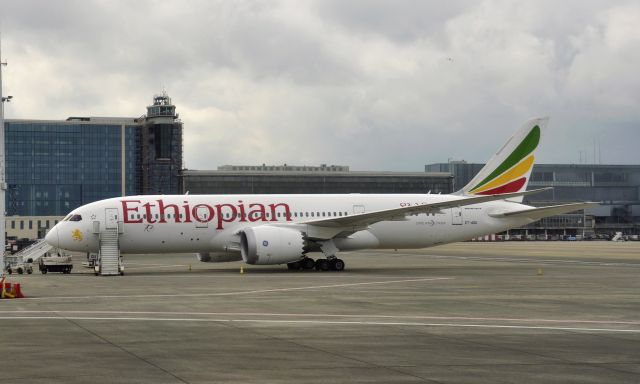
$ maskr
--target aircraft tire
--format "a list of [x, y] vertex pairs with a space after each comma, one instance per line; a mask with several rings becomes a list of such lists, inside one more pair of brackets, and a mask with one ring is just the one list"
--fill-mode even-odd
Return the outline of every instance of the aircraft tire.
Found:
[[341, 271], [344, 270], [345, 266], [345, 264], [343, 260], [341, 259], [332, 259], [330, 262], [330, 266], [331, 270], [337, 271]]
[[315, 267], [315, 263], [314, 259], [306, 257], [303, 259], [302, 259], [300, 263], [301, 263], [303, 269], [308, 270], [310, 270], [314, 268]]
[[327, 271], [330, 269], [330, 265], [329, 260], [325, 259], [318, 259], [316, 262], [316, 270], [323, 271]]

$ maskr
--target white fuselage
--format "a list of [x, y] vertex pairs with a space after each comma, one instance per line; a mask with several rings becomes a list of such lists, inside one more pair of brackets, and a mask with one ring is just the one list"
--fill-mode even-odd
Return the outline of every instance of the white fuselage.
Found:
[[[114, 198], [91, 203], [75, 210], [48, 233], [47, 241], [54, 246], [72, 251], [97, 252], [99, 247], [99, 235], [102, 230], [118, 228], [119, 234], [119, 245], [121, 253], [194, 253], [203, 252], [238, 255], [239, 232], [249, 227], [265, 225], [291, 227], [306, 234], [307, 221], [346, 216], [416, 205], [461, 199], [458, 195], [410, 194], [335, 194], [326, 195], [151, 195]], [[500, 200], [444, 210], [436, 213], [412, 215], [397, 221], [381, 221], [364, 228], [354, 228], [348, 235], [335, 237], [334, 242], [339, 250], [421, 248], [469, 239], [486, 234], [498, 232], [532, 222], [524, 218], [493, 218], [490, 213], [514, 211], [525, 208], [522, 204]]]

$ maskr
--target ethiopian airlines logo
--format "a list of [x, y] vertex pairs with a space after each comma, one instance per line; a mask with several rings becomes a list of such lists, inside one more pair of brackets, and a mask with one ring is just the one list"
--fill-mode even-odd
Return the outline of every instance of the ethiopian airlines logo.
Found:
[[78, 229], [76, 229], [72, 231], [72, 236], [73, 240], [77, 241], [81, 241], [83, 240], [83, 236], [81, 231]]
[[527, 180], [534, 163], [534, 155], [531, 153], [536, 149], [540, 139], [540, 129], [537, 124], [504, 161], [490, 174], [478, 184], [471, 189], [470, 193], [476, 195], [491, 195], [505, 193], [517, 192], [525, 188]]
[[182, 204], [168, 204], [162, 199], [151, 201], [131, 200], [121, 200], [124, 224], [150, 224], [171, 222], [178, 223], [198, 223], [203, 224], [214, 223], [216, 230], [222, 230], [226, 223], [239, 222], [276, 222], [280, 216], [288, 222], [292, 221], [290, 208], [288, 204], [282, 203], [263, 204], [259, 203], [244, 203], [241, 199], [233, 204], [228, 203], [210, 204], [203, 202], [192, 206], [190, 202], [185, 200]]

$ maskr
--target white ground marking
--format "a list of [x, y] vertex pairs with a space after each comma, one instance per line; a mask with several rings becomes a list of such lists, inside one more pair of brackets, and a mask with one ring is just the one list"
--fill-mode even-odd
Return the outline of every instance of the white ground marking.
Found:
[[125, 262], [125, 269], [128, 270], [146, 269], [153, 268], [167, 268], [180, 267], [184, 267], [184, 268], [188, 267], [188, 264], [165, 265], [155, 264], [143, 265], [139, 264], [139, 266], [135, 266], [131, 267], [127, 264]]
[[640, 334], [640, 329], [593, 328], [567, 327], [515, 325], [483, 324], [430, 323], [420, 322], [390, 322], [368, 321], [333, 321], [311, 320], [276, 320], [254, 319], [213, 319], [191, 318], [163, 318], [141, 317], [90, 317], [76, 316], [70, 317], [48, 316], [12, 316], [8, 317], [0, 317], [0, 320], [68, 320], [107, 321], [111, 322], [116, 321], [143, 321], [150, 322], [154, 321], [173, 322], [228, 323], [257, 323], [280, 324], [303, 324], [320, 325], [383, 326], [412, 326], [435, 327], [451, 327], [497, 329], [516, 329], [539, 330], [567, 331], [582, 332], [602, 332], [625, 333], [635, 333]]
[[552, 259], [538, 259], [524, 258], [502, 257], [463, 256], [443, 255], [402, 253], [394, 253], [394, 255], [405, 256], [419, 256], [437, 259], [455, 259], [462, 260], [485, 261], [493, 261], [516, 262], [528, 263], [547, 264], [570, 264], [590, 266], [604, 266], [627, 267], [631, 267], [640, 268], [640, 263], [603, 262], [578, 260]]
[[28, 298], [24, 298], [19, 300], [41, 300], [64, 299], [87, 299], [110, 298], [137, 298], [160, 297], [198, 297], [225, 296], [244, 295], [260, 293], [289, 292], [291, 291], [336, 288], [369, 285], [391, 284], [396, 283], [420, 282], [429, 281], [451, 280], [454, 277], [439, 277], [435, 278], [408, 279], [400, 280], [391, 280], [368, 282], [350, 283], [327, 285], [321, 285], [297, 287], [256, 290], [210, 293], [178, 294], [179, 293], [159, 294], [147, 294], [125, 295], [104, 295], [82, 296], [51, 296]]
[[[311, 279], [318, 279], [324, 281], [329, 277], [333, 280], [343, 280], [366, 279], [378, 278], [383, 279], [419, 279], [424, 277], [424, 275], [420, 276], [398, 275], [376, 275], [366, 274], [356, 275], [350, 274], [328, 275], [323, 273], [309, 272], [302, 272], [298, 274], [286, 272], [282, 273], [271, 273], [271, 270], [249, 269], [245, 267], [242, 279], [282, 279], [284, 275], [288, 279], [298, 278]], [[135, 275], [135, 279], [144, 278], [159, 279], [182, 278], [192, 278], [215, 279], [228, 278], [239, 279], [239, 269], [227, 270], [220, 270], [198, 269], [194, 268], [191, 272], [184, 272], [184, 274], [179, 274], [165, 275], [166, 272], [161, 272], [157, 274], [150, 273]], [[86, 273], [82, 274], [87, 277], [94, 278], [94, 274], [91, 270]], [[219, 274], [220, 271], [228, 272], [225, 274]], [[125, 273], [129, 268], [125, 268]], [[257, 273], [252, 273], [256, 271], [260, 271]]]
[[297, 317], [320, 318], [373, 318], [396, 319], [417, 319], [440, 320], [473, 321], [526, 322], [571, 323], [602, 324], [640, 325], [640, 320], [618, 321], [620, 320], [594, 320], [572, 319], [552, 319], [530, 318], [475, 317], [455, 316], [437, 316], [415, 315], [386, 315], [364, 314], [330, 314], [276, 313], [234, 312], [187, 312], [165, 311], [110, 311], [64, 310], [60, 311], [52, 310], [15, 310], [13, 311], [0, 311], [0, 314], [56, 314], [64, 316], [66, 314], [104, 314], [127, 315], [176, 315], [199, 316], [239, 316], [256, 317], [260, 316], [267, 317]]

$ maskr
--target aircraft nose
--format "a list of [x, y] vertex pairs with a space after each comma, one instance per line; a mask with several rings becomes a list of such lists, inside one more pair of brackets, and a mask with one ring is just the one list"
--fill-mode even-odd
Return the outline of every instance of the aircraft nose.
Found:
[[45, 237], [45, 241], [50, 245], [57, 248], [59, 245], [58, 226], [56, 225], [47, 233]]

